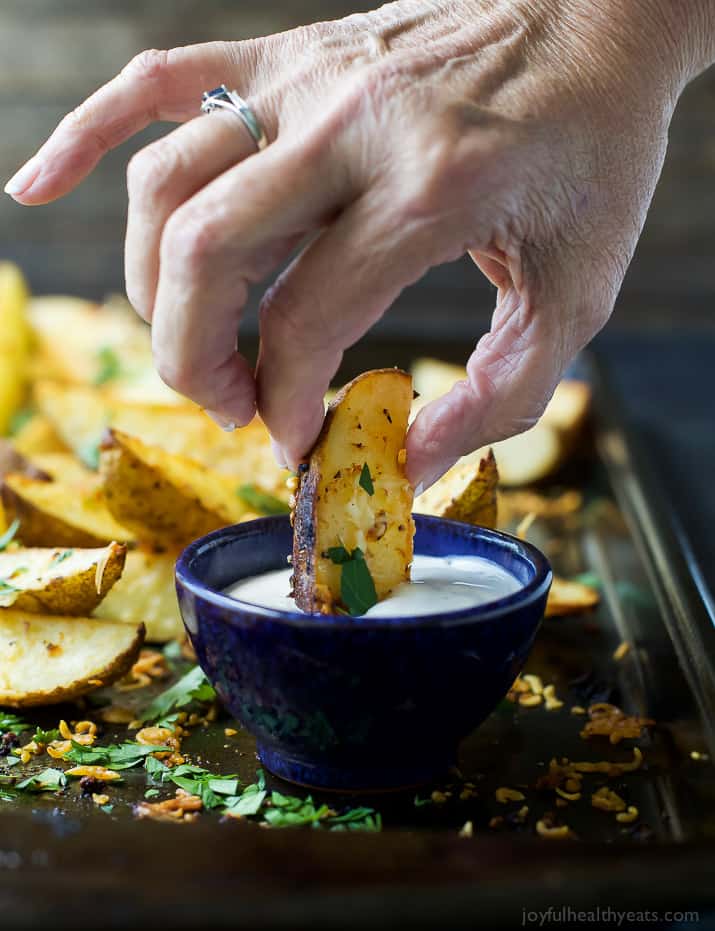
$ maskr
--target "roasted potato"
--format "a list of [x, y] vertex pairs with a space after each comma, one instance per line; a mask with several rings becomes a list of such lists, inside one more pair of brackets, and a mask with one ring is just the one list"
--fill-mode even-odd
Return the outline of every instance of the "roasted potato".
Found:
[[303, 611], [326, 613], [348, 608], [341, 592], [342, 567], [327, 554], [331, 548], [342, 547], [350, 555], [357, 547], [364, 555], [379, 600], [387, 596], [397, 585], [409, 579], [409, 567], [412, 561], [414, 525], [411, 517], [413, 490], [405, 475], [405, 439], [412, 394], [411, 376], [394, 368], [366, 372], [342, 388], [329, 406], [323, 429], [311, 454], [308, 469], [301, 476], [294, 509], [293, 583], [296, 603]]
[[107, 506], [116, 519], [135, 533], [138, 539], [168, 548], [177, 548], [217, 528], [240, 521], [248, 509], [236, 493], [238, 482], [184, 457], [172, 455], [157, 447], [153, 447], [118, 430], [108, 430], [101, 448], [100, 469]]
[[87, 615], [93, 611], [122, 574], [126, 552], [124, 545], [113, 542], [107, 547], [96, 549], [72, 549], [24, 548], [0, 553], [0, 607], [35, 613], [70, 615]]
[[477, 463], [471, 461], [459, 462], [426, 491], [415, 500], [414, 509], [416, 513], [438, 516], [461, 521], [494, 529], [497, 521], [497, 489], [499, 475], [492, 449]]
[[138, 657], [144, 638], [144, 625], [133, 626], [84, 617], [45, 616], [9, 609], [0, 612], [0, 706], [21, 707], [52, 704], [75, 699], [126, 674]]
[[181, 637], [184, 629], [177, 602], [174, 574], [177, 552], [160, 553], [145, 547], [140, 547], [127, 553], [125, 566], [121, 577], [99, 606], [94, 612], [95, 617], [126, 623], [144, 622], [146, 629], [146, 640], [154, 642], [164, 642]]
[[25, 546], [87, 548], [104, 546], [115, 540], [126, 543], [133, 539], [131, 532], [117, 522], [107, 508], [100, 485], [100, 479], [95, 476], [92, 483], [85, 488], [57, 481], [46, 481], [17, 474], [8, 474], [2, 484], [2, 499], [7, 519], [11, 521], [16, 518], [21, 522], [16, 536]]
[[68, 452], [69, 448], [60, 438], [50, 421], [40, 413], [35, 413], [13, 434], [12, 443], [17, 452], [27, 456], [42, 454], [62, 452]]
[[593, 587], [577, 581], [569, 580], [554, 576], [547, 601], [545, 617], [554, 617], [583, 613], [594, 609], [600, 602], [599, 592]]
[[27, 377], [27, 370], [31, 336], [26, 313], [28, 297], [27, 287], [21, 272], [15, 265], [8, 263], [0, 263], [0, 435], [8, 432], [14, 415], [24, 401]]

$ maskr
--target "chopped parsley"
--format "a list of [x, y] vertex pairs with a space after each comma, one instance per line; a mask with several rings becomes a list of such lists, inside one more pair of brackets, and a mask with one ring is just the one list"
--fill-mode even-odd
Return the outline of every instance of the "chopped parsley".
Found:
[[16, 518], [7, 529], [0, 537], [0, 552], [6, 549], [8, 545], [12, 542], [20, 526], [20, 521]]
[[276, 497], [260, 489], [255, 484], [243, 484], [236, 489], [237, 496], [250, 508], [267, 516], [285, 514], [290, 512], [289, 505]]
[[55, 566], [61, 563], [72, 556], [74, 553], [74, 549], [66, 549], [66, 550], [56, 553], [53, 557], [51, 561], [50, 566]]
[[207, 680], [203, 671], [198, 665], [195, 666], [173, 685], [158, 695], [144, 711], [140, 717], [142, 722], [164, 719], [173, 710], [185, 707], [193, 701], [205, 702], [212, 701], [216, 695], [215, 691]]
[[99, 349], [97, 355], [98, 369], [93, 381], [94, 386], [100, 386], [119, 377], [122, 371], [120, 359], [115, 350], [108, 346]]
[[17, 784], [15, 788], [20, 791], [57, 791], [65, 786], [67, 782], [67, 778], [62, 770], [51, 768], [47, 768], [40, 773], [29, 777]]
[[30, 408], [21, 408], [14, 413], [10, 419], [8, 427], [8, 432], [10, 436], [15, 436], [27, 425], [34, 415], [34, 411]]
[[19, 732], [27, 729], [28, 725], [18, 716], [12, 713], [4, 711], [0, 708], [0, 732], [8, 731]]
[[359, 484], [367, 493], [370, 496], [374, 495], [374, 486], [373, 481], [368, 464], [365, 462], [362, 468], [359, 480]]
[[11, 584], [5, 579], [0, 579], [0, 596], [11, 593], [20, 591], [19, 589]]
[[61, 735], [58, 729], [43, 730], [39, 727], [37, 727], [35, 732], [32, 737], [32, 738], [36, 743], [46, 745], [50, 743], [61, 739]]
[[157, 752], [170, 753], [170, 748], [165, 745], [145, 745], [130, 741], [121, 744], [102, 747], [98, 746], [83, 746], [72, 740], [72, 748], [65, 754], [64, 759], [81, 765], [99, 765], [108, 767], [115, 770], [129, 769], [140, 764], [150, 755]]
[[78, 455], [83, 464], [96, 472], [99, 468], [101, 439], [98, 439], [83, 445], [78, 451]]
[[342, 566], [341, 575], [341, 598], [350, 615], [362, 615], [378, 601], [373, 580], [361, 549], [357, 547], [350, 554], [344, 546], [340, 546], [328, 548], [327, 553], [332, 562]]

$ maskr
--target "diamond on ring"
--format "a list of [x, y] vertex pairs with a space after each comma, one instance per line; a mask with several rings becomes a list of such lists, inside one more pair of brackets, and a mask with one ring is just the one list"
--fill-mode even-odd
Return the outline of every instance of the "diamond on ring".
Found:
[[263, 125], [247, 102], [234, 90], [229, 91], [224, 84], [214, 89], [202, 93], [201, 111], [208, 115], [218, 109], [224, 109], [236, 114], [250, 134], [259, 151], [263, 150], [269, 143]]

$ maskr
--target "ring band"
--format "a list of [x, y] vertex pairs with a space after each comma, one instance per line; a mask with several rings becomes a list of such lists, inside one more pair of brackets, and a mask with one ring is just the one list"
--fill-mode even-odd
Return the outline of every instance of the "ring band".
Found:
[[258, 151], [265, 149], [268, 144], [268, 140], [263, 125], [245, 100], [234, 90], [229, 91], [224, 84], [212, 90], [204, 92], [202, 96], [201, 111], [207, 115], [218, 109], [224, 109], [232, 112], [238, 116], [248, 131], [257, 147]]

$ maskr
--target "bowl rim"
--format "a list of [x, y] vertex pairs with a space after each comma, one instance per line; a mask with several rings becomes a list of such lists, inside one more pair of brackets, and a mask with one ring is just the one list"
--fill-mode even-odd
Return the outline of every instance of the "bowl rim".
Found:
[[457, 610], [420, 615], [399, 615], [374, 617], [325, 614], [306, 614], [300, 611], [290, 612], [242, 601], [210, 587], [200, 580], [189, 566], [204, 548], [219, 546], [224, 538], [255, 529], [257, 524], [273, 524], [288, 521], [288, 515], [269, 516], [221, 528], [198, 539], [185, 548], [178, 557], [175, 568], [175, 579], [178, 593], [183, 588], [199, 599], [224, 609], [228, 614], [238, 616], [249, 610], [253, 615], [292, 626], [317, 628], [328, 627], [335, 629], [401, 628], [411, 630], [486, 622], [524, 608], [543, 597], [548, 592], [553, 575], [549, 561], [537, 547], [510, 534], [461, 522], [428, 515], [413, 514], [416, 524], [451, 527], [464, 533], [483, 536], [532, 562], [536, 570], [534, 578], [515, 592], [494, 601]]

